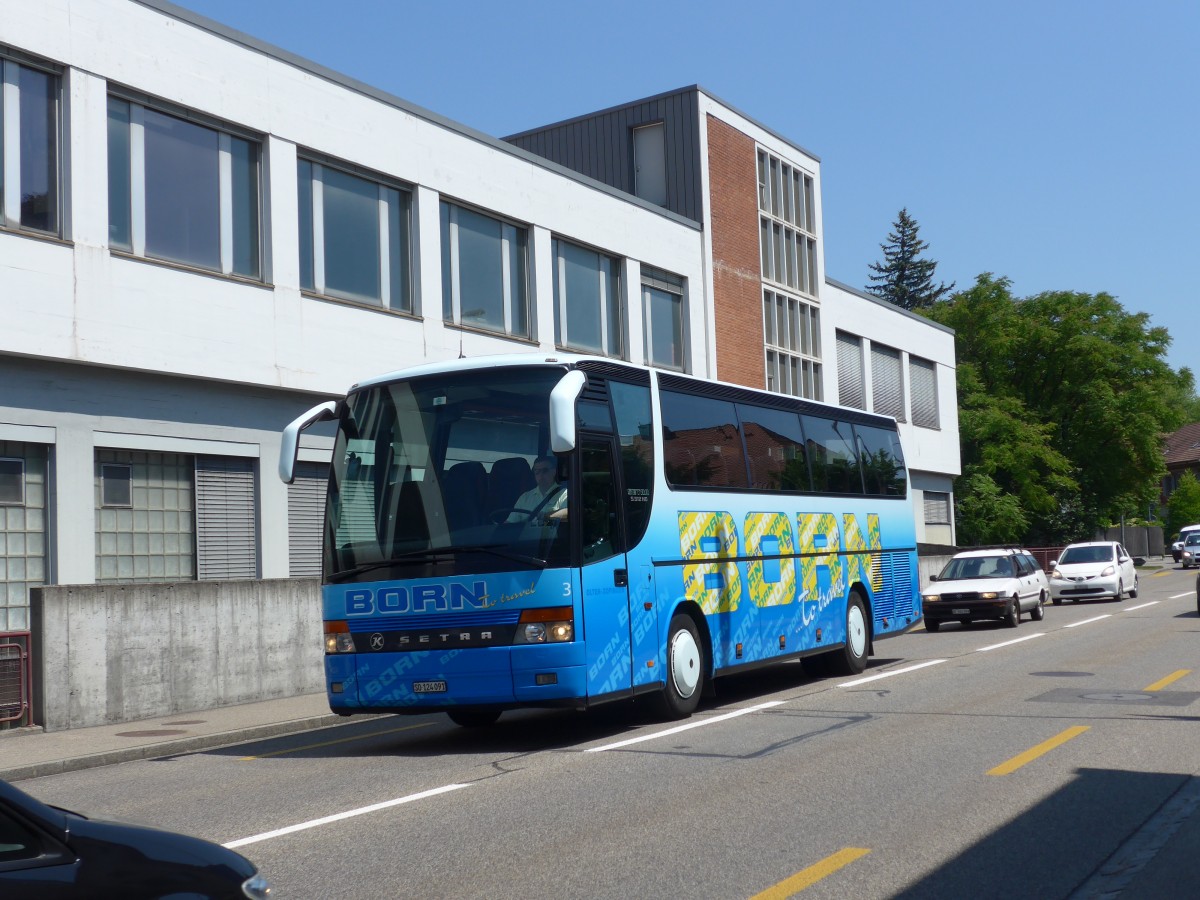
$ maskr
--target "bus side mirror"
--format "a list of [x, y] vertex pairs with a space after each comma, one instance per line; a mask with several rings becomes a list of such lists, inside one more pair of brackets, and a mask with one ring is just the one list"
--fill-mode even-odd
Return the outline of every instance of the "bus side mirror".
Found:
[[301, 432], [313, 424], [337, 418], [337, 402], [328, 401], [311, 409], [294, 420], [286, 426], [282, 435], [278, 470], [279, 476], [286, 485], [293, 482]]
[[576, 400], [586, 384], [586, 375], [580, 370], [568, 371], [550, 393], [549, 406], [550, 450], [555, 454], [566, 453], [576, 449]]

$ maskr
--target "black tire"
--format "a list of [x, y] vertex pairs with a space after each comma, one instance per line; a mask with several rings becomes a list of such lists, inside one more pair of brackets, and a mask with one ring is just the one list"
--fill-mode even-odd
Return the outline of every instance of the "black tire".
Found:
[[848, 597], [846, 609], [846, 642], [844, 647], [825, 655], [831, 674], [842, 675], [856, 675], [865, 671], [870, 650], [870, 620], [865, 602], [856, 589]]
[[1004, 619], [1005, 624], [1011, 628], [1016, 628], [1019, 624], [1021, 614], [1019, 596], [1013, 595], [1011, 606]]
[[1125, 592], [1124, 589], [1123, 581], [1119, 579], [1117, 591], [1115, 595], [1114, 600], [1119, 603], [1123, 601]]
[[1135, 573], [1135, 579], [1133, 587], [1129, 593], [1129, 597], [1132, 599], [1136, 599], [1138, 596], [1138, 577]]
[[1030, 613], [1031, 621], [1042, 621], [1044, 618], [1044, 603], [1045, 597], [1044, 593], [1040, 593], [1036, 605]]
[[1061, 605], [1062, 601], [1062, 598], [1056, 597], [1052, 597], [1052, 601], [1053, 605]]
[[476, 710], [464, 709], [462, 710], [448, 710], [447, 714], [451, 721], [462, 727], [469, 728], [481, 728], [493, 726], [501, 715], [501, 711], [497, 710], [482, 709]]
[[925, 619], [925, 627], [928, 632], [937, 633], [941, 625], [940, 621]]
[[704, 686], [705, 672], [704, 650], [695, 624], [691, 617], [683, 613], [677, 613], [671, 621], [666, 644], [665, 688], [658, 696], [659, 713], [666, 719], [683, 719], [689, 717], [698, 706]]

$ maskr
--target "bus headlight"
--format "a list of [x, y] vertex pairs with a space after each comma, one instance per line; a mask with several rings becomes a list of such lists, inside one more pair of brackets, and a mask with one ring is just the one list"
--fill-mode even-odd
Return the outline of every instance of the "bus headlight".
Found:
[[324, 626], [325, 654], [350, 653], [355, 651], [353, 638], [349, 631], [347, 621], [325, 621]]
[[550, 608], [524, 610], [521, 615], [517, 632], [514, 638], [515, 644], [531, 644], [569, 642], [574, 639], [573, 618], [573, 611], [571, 607], [556, 607]]

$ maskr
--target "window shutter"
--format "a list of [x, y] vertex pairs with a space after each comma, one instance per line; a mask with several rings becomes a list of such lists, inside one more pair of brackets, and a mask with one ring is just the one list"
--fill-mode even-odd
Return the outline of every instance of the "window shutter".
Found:
[[302, 462], [297, 464], [295, 479], [288, 489], [289, 571], [291, 577], [320, 576], [322, 571], [322, 526], [329, 470], [329, 465], [325, 463]]
[[839, 331], [836, 336], [838, 373], [839, 399], [841, 405], [865, 410], [863, 383], [863, 369], [860, 338]]
[[894, 417], [900, 422], [905, 422], [904, 397], [900, 352], [894, 349], [872, 344], [872, 368], [873, 410], [877, 413]]
[[930, 428], [938, 428], [939, 424], [935, 366], [932, 362], [910, 356], [910, 377], [912, 396], [912, 420], [914, 425]]
[[924, 520], [927, 525], [935, 524], [944, 525], [950, 524], [950, 494], [945, 492], [923, 491]]
[[226, 457], [196, 456], [196, 502], [197, 580], [251, 579], [257, 577], [257, 559], [255, 509], [255, 476], [253, 462], [248, 459]]

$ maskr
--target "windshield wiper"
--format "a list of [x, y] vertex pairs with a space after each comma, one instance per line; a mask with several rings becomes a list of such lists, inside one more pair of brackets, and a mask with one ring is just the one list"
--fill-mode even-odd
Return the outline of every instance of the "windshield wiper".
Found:
[[504, 545], [495, 544], [490, 545], [455, 546], [445, 549], [450, 552], [480, 552], [544, 569], [548, 565], [547, 560], [502, 549]]
[[454, 546], [442, 548], [428, 548], [407, 553], [381, 560], [363, 564], [336, 573], [330, 576], [330, 583], [339, 583], [362, 573], [394, 565], [429, 562], [452, 557], [462, 552], [477, 552], [486, 553], [504, 559], [543, 569], [547, 566], [547, 560], [501, 549], [503, 545], [476, 545], [472, 546]]

